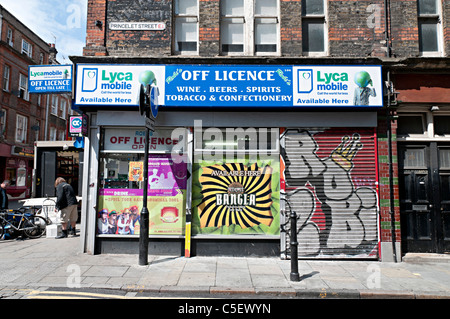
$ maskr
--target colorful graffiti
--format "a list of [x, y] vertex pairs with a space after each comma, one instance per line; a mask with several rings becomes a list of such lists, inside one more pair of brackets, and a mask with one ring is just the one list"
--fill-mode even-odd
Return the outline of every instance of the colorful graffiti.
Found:
[[[360, 257], [377, 255], [377, 205], [375, 149], [373, 131], [351, 132], [338, 129], [332, 129], [324, 131], [309, 131], [303, 130], [292, 132], [287, 131], [282, 149], [282, 171], [284, 166], [284, 175], [287, 198], [291, 205], [298, 215], [297, 227], [299, 247], [299, 256], [355, 256]], [[290, 244], [287, 238], [286, 245]]]

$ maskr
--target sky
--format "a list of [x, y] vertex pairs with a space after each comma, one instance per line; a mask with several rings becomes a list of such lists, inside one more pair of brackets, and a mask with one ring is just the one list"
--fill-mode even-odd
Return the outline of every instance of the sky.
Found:
[[1, 0], [0, 4], [36, 34], [48, 43], [55, 43], [58, 51], [57, 60], [62, 64], [71, 64], [69, 56], [81, 56], [83, 48], [85, 45], [86, 29], [87, 7], [87, 0]]

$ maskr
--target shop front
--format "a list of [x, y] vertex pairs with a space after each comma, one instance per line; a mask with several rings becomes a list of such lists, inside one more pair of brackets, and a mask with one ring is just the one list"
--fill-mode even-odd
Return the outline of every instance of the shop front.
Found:
[[10, 199], [21, 199], [30, 197], [31, 193], [32, 172], [34, 152], [32, 148], [22, 146], [14, 145], [1, 144], [0, 150], [1, 176], [5, 176], [2, 180], [8, 180], [10, 184], [7, 188], [7, 193]]
[[[83, 199], [82, 239], [84, 253], [137, 253], [144, 186], [148, 188], [150, 254], [170, 254], [183, 255], [188, 241], [192, 255], [277, 256], [289, 259], [289, 206], [298, 214], [299, 256], [303, 258], [379, 258], [379, 221], [377, 147], [377, 108], [382, 107], [381, 68], [377, 66], [330, 66], [326, 67], [283, 65], [123, 65], [77, 64], [76, 104], [89, 115], [90, 123], [84, 154]], [[155, 130], [149, 138], [149, 157], [144, 159], [145, 119], [139, 115], [137, 102], [140, 85], [157, 88], [157, 93], [151, 101], [160, 105]], [[148, 165], [148, 185], [143, 185], [143, 165]], [[192, 237], [186, 234], [186, 225], [189, 221]]]

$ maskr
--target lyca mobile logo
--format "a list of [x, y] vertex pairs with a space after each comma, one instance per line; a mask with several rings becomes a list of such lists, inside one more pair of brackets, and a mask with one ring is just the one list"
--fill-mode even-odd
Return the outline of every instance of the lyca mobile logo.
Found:
[[311, 69], [298, 69], [297, 72], [298, 92], [299, 93], [308, 93], [312, 92], [313, 88], [313, 70]]
[[39, 72], [35, 72], [31, 71], [31, 73], [30, 71], [31, 77], [35, 77], [46, 76], [46, 77], [51, 76], [59, 76], [63, 75], [63, 72], [56, 70], [54, 70], [52, 71]]
[[83, 68], [82, 85], [82, 92], [92, 92], [96, 91], [97, 87], [98, 69], [96, 68], [85, 68], [84, 70]]
[[132, 88], [132, 84], [126, 82], [131, 82], [133, 79], [133, 74], [130, 72], [108, 72], [108, 73], [104, 70], [102, 70], [102, 80], [101, 89], [104, 90], [129, 90]]

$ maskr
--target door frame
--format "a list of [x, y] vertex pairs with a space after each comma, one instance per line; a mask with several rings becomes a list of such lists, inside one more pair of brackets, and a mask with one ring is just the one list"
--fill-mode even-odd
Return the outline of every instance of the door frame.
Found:
[[[430, 241], [427, 246], [425, 239], [421, 244], [420, 240], [415, 236], [411, 241], [405, 236], [408, 232], [407, 226], [409, 226], [408, 222], [404, 219], [405, 213], [402, 203], [405, 199], [400, 197], [400, 208], [402, 236], [402, 250], [404, 253], [411, 252], [443, 253], [445, 250], [445, 243], [442, 218], [441, 210], [442, 202], [440, 187], [439, 152], [439, 147], [450, 147], [449, 143], [433, 141], [425, 142], [414, 142], [398, 143], [398, 168], [399, 188], [403, 187], [404, 170], [409, 170], [402, 167], [403, 150], [410, 148], [425, 148], [425, 162], [428, 173], [428, 206], [430, 222], [429, 227]], [[416, 249], [413, 245], [417, 245]], [[417, 243], [412, 242], [417, 240]], [[408, 249], [409, 246], [413, 249]]]

